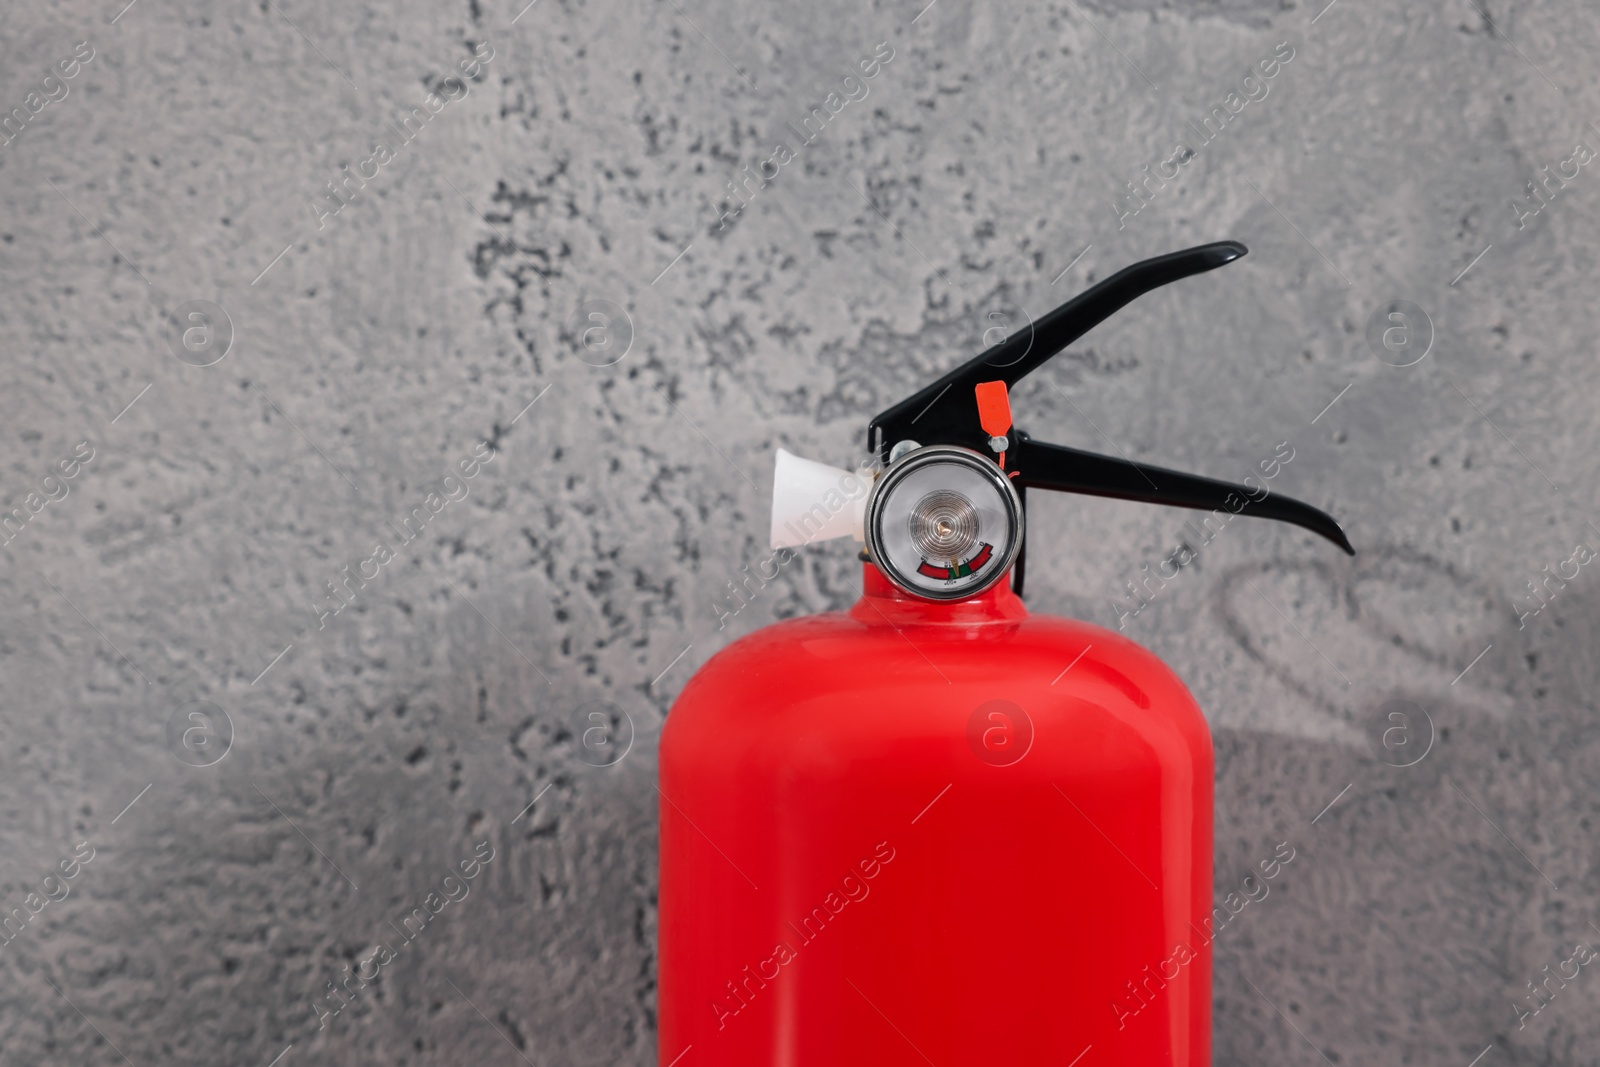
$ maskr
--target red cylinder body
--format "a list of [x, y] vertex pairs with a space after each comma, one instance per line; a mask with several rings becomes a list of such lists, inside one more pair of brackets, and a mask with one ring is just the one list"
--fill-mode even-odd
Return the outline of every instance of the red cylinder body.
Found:
[[1006, 1065], [1208, 1067], [1210, 1039], [1212, 746], [1204, 718], [1183, 684], [1155, 655], [1113, 632], [1085, 623], [1029, 614], [1005, 581], [970, 600], [937, 604], [901, 594], [868, 563], [862, 599], [848, 611], [790, 620], [749, 635], [715, 655], [685, 687], [667, 720], [660, 749], [659, 1064], [663, 1067], [948, 1067]]

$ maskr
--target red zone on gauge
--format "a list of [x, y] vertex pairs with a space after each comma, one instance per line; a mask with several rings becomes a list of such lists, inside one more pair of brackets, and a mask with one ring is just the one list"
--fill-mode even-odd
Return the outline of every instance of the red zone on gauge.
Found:
[[975, 574], [987, 564], [992, 557], [992, 546], [988, 543], [981, 543], [979, 551], [968, 560], [951, 567], [934, 565], [923, 559], [918, 568], [918, 572], [929, 578], [952, 581]]

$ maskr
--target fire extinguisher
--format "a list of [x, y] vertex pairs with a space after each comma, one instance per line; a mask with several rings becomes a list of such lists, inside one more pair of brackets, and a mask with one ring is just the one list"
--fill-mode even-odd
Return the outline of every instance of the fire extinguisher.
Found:
[[783, 621], [738, 640], [711, 658], [683, 689], [665, 724], [660, 751], [659, 1063], [661, 1067], [1206, 1066], [1210, 1063], [1213, 757], [1208, 727], [1194, 699], [1169, 667], [1128, 638], [1089, 623], [1030, 614], [1022, 604], [1025, 492], [1055, 490], [1282, 520], [1312, 530], [1354, 554], [1340, 526], [1325, 512], [1275, 493], [1036, 441], [1012, 425], [1007, 392], [1017, 381], [1142, 293], [1244, 256], [1243, 245], [1224, 241], [1144, 261], [1120, 271], [871, 420], [868, 438], [879, 469], [852, 473], [778, 453], [772, 539], [779, 550], [850, 533], [865, 542], [862, 597], [849, 610]]

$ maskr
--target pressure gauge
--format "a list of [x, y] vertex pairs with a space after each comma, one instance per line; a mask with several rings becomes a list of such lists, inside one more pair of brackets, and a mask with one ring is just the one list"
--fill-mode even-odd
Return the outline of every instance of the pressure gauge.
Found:
[[1005, 472], [993, 461], [965, 448], [937, 445], [915, 449], [896, 461], [875, 484], [867, 504], [865, 538], [871, 560], [894, 585], [915, 596], [940, 601], [962, 599], [987, 590], [1008, 572], [1021, 547], [1023, 532], [1023, 511], [1020, 498]]

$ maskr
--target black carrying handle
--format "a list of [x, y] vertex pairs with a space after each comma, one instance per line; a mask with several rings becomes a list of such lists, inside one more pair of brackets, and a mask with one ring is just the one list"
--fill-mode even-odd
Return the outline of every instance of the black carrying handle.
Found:
[[1353, 556], [1356, 552], [1337, 522], [1326, 512], [1292, 498], [1267, 491], [1264, 482], [1256, 489], [1124, 459], [1116, 459], [1076, 449], [1031, 440], [1026, 434], [1018, 434], [1017, 482], [1021, 486], [1272, 519], [1297, 525], [1325, 537]]
[[[990, 455], [989, 435], [982, 429], [974, 390], [981, 383], [1003, 381], [1008, 388], [1136, 298], [1160, 286], [1231, 263], [1249, 251], [1240, 242], [1221, 241], [1145, 260], [1119, 271], [875, 417], [869, 425], [869, 448], [887, 461], [894, 443], [910, 440], [923, 444], [954, 444]], [[1288, 497], [1199, 476], [1036, 441], [1013, 428], [1007, 459], [1019, 490], [1037, 488], [1274, 519], [1297, 525], [1325, 537], [1353, 556], [1354, 549], [1334, 518], [1319, 509]]]

